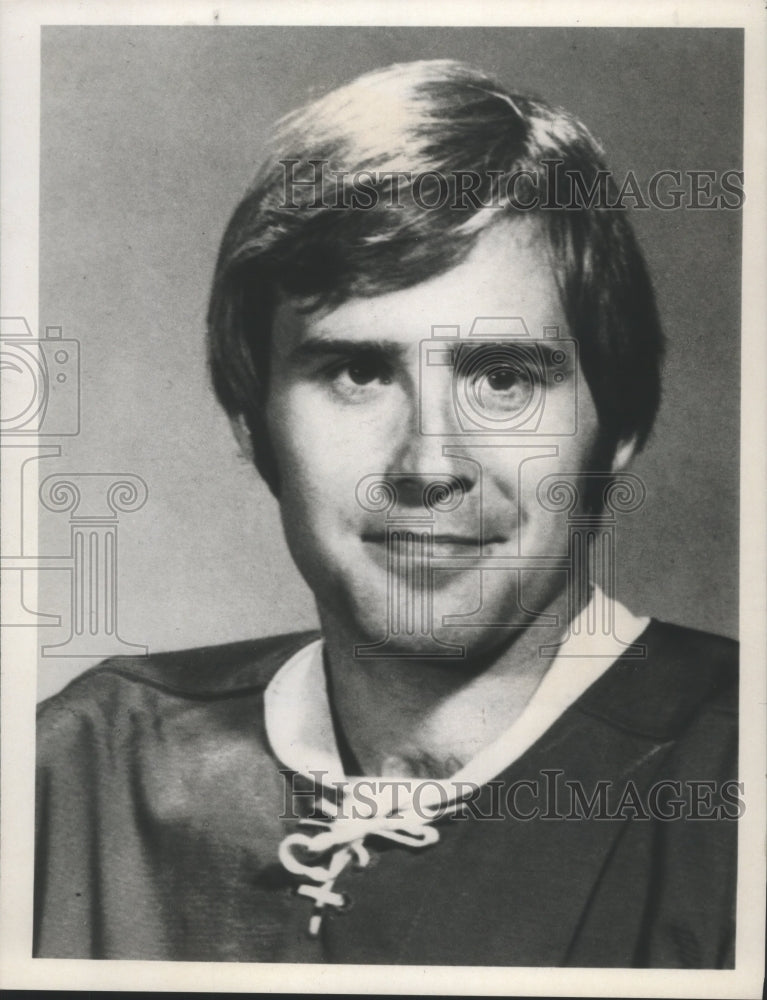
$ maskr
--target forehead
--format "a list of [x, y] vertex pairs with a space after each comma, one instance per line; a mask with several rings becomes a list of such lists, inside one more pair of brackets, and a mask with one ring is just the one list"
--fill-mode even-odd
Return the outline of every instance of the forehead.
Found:
[[353, 298], [335, 308], [306, 313], [300, 312], [300, 303], [283, 298], [276, 311], [273, 333], [273, 352], [278, 357], [305, 340], [335, 339], [368, 341], [372, 338], [408, 345], [430, 336], [434, 326], [458, 327], [460, 337], [467, 336], [477, 317], [521, 317], [533, 339], [542, 338], [544, 327], [557, 326], [563, 335], [567, 329], [564, 309], [545, 241], [533, 219], [498, 223], [480, 236], [469, 255], [458, 265], [450, 270], [411, 287], [366, 298]]

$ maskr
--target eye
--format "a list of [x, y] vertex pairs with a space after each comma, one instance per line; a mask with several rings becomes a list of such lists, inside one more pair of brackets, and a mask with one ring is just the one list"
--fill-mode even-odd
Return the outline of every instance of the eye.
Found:
[[361, 403], [375, 399], [382, 388], [393, 383], [393, 372], [390, 362], [375, 352], [362, 352], [351, 357], [339, 358], [325, 370], [324, 374], [334, 395], [343, 402]]
[[358, 386], [365, 386], [377, 380], [384, 384], [390, 384], [391, 376], [386, 367], [380, 359], [370, 356], [363, 356], [347, 362], [340, 371], [346, 371], [351, 382]]
[[473, 400], [473, 405], [478, 411], [504, 413], [523, 411], [535, 393], [536, 381], [534, 374], [525, 366], [504, 361], [485, 366], [485, 370], [480, 370], [475, 373], [471, 385], [470, 394]]
[[517, 386], [524, 378], [524, 374], [518, 367], [502, 366], [491, 371], [486, 374], [485, 379], [488, 386], [495, 392], [508, 392]]
[[507, 422], [512, 416], [522, 414], [532, 405], [540, 394], [541, 377], [535, 354], [522, 345], [501, 343], [494, 343], [478, 346], [470, 346], [459, 355], [455, 369], [460, 405], [472, 415], [472, 419]]

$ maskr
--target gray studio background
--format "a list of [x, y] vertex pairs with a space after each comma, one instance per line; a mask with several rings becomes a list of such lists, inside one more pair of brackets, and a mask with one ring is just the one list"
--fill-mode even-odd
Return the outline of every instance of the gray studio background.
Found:
[[[251, 178], [268, 125], [305, 98], [379, 65], [418, 58], [460, 57], [580, 115], [604, 144], [616, 174], [632, 169], [644, 180], [660, 169], [728, 171], [740, 167], [742, 123], [742, 36], [740, 31], [651, 29], [308, 28], [43, 28], [40, 239], [40, 324], [60, 326], [81, 348], [81, 431], [62, 440], [62, 457], [40, 461], [40, 476], [69, 472], [135, 473], [145, 479], [151, 495], [142, 510], [120, 517], [118, 627], [123, 639], [158, 650], [221, 642], [313, 626], [316, 621], [311, 595], [294, 569], [282, 540], [276, 504], [238, 451], [206, 385], [203, 334], [208, 286], [220, 237], [229, 213]], [[636, 611], [734, 636], [737, 623], [737, 539], [739, 394], [740, 219], [738, 211], [651, 211], [632, 213], [655, 280], [668, 340], [665, 398], [654, 438], [634, 467], [648, 487], [648, 503], [621, 531], [618, 595]], [[41, 630], [46, 644], [60, 643], [69, 635], [70, 576], [61, 570], [40, 573], [39, 610], [62, 615], [62, 625]], [[42, 657], [38, 693], [44, 698], [94, 661], [93, 657]], [[41, 513], [40, 547], [46, 553], [64, 552], [69, 545], [68, 515]]]

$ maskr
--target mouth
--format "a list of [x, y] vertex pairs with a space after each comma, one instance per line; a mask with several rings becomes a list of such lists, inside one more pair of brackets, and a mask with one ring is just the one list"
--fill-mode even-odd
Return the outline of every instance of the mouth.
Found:
[[506, 538], [500, 535], [491, 535], [482, 539], [475, 534], [441, 533], [431, 536], [416, 529], [404, 529], [403, 535], [387, 538], [386, 534], [378, 532], [365, 533], [361, 536], [363, 543], [373, 546], [378, 551], [386, 552], [388, 546], [399, 553], [408, 543], [415, 548], [421, 543], [431, 555], [439, 557], [452, 555], [466, 557], [489, 553], [492, 549], [505, 543]]
[[432, 548], [436, 551], [447, 549], [465, 550], [470, 549], [478, 549], [481, 544], [479, 537], [467, 535], [445, 534], [438, 534], [433, 536], [431, 540]]

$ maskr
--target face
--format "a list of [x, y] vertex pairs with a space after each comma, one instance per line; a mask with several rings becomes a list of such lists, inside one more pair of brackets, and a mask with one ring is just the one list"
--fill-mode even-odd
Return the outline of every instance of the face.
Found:
[[[566, 584], [563, 570], [545, 568], [568, 554], [565, 515], [543, 508], [536, 491], [542, 479], [555, 473], [577, 473], [588, 468], [599, 434], [595, 407], [579, 366], [546, 250], [531, 220], [498, 224], [482, 236], [467, 259], [455, 268], [409, 289], [349, 301], [332, 310], [301, 314], [298, 303], [282, 301], [274, 324], [267, 422], [278, 467], [282, 521], [293, 558], [315, 595], [324, 629], [353, 643], [372, 644], [387, 639], [381, 654], [430, 656], [445, 643], [479, 655], [507, 642], [514, 630], [497, 626], [529, 623], [529, 611], [544, 611]], [[434, 481], [447, 482], [454, 492], [430, 503], [424, 490]]]

